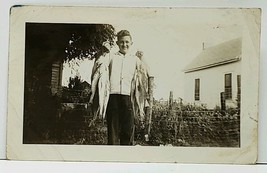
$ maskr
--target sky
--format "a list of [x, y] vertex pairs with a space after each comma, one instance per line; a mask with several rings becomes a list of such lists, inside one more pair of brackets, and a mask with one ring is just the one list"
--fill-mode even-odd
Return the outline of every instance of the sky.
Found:
[[[182, 9], [176, 10], [170, 9], [168, 10], [159, 10], [155, 11], [150, 10], [144, 11], [140, 10], [131, 14], [125, 13], [127, 20], [123, 20], [111, 23], [117, 32], [123, 29], [129, 30], [133, 39], [133, 44], [131, 51], [135, 52], [137, 50], [143, 51], [145, 60], [149, 66], [152, 74], [155, 79], [155, 84], [154, 97], [157, 99], [162, 99], [167, 100], [169, 96], [170, 91], [173, 91], [174, 99], [183, 98], [184, 96], [184, 81], [185, 75], [183, 71], [186, 66], [199, 54], [200, 54], [203, 48], [203, 42], [205, 48], [242, 36], [242, 20], [241, 11], [237, 9], [222, 9], [218, 10], [212, 9]], [[71, 69], [68, 64], [64, 65], [62, 85], [67, 85], [69, 76], [77, 74], [81, 76], [82, 80], [86, 80], [90, 84], [90, 78], [93, 61], [87, 60], [78, 62], [80, 65]], [[117, 46], [112, 48], [111, 52], [114, 52], [118, 50]]]

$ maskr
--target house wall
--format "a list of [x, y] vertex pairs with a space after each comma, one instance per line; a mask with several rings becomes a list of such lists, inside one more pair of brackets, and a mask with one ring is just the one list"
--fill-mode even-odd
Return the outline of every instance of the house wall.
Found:
[[60, 61], [57, 61], [53, 62], [51, 69], [52, 69], [51, 74], [51, 91], [53, 95], [57, 93], [61, 86], [62, 78], [62, 73], [63, 67], [61, 66], [63, 66], [61, 62]]
[[[237, 95], [237, 75], [241, 74], [241, 61], [237, 61], [239, 62], [232, 63], [211, 68], [201, 70], [193, 72], [185, 73], [185, 84], [184, 101], [188, 103], [194, 103], [198, 105], [203, 104], [207, 105], [208, 108], [211, 109], [215, 107], [216, 105], [219, 106], [221, 105], [220, 98], [220, 93], [225, 91], [224, 90], [224, 80], [225, 74], [231, 73], [232, 75], [232, 99], [227, 99], [226, 102], [226, 106], [235, 107], [237, 103], [236, 101]], [[200, 99], [199, 101], [195, 101], [194, 97], [195, 89], [195, 79], [199, 79], [198, 78], [200, 79]], [[242, 80], [242, 76], [241, 75], [241, 80]], [[241, 83], [241, 87], [242, 89], [242, 85]]]

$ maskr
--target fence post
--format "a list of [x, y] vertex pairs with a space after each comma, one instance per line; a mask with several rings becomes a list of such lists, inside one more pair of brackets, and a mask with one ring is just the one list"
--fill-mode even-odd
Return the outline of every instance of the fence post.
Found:
[[170, 91], [169, 100], [169, 110], [172, 110], [173, 106], [173, 91]]
[[220, 93], [221, 103], [221, 111], [224, 113], [226, 109], [225, 98], [225, 93], [223, 92]]
[[148, 93], [149, 97], [148, 98], [150, 99], [148, 99], [150, 107], [149, 105], [149, 113], [148, 111], [149, 117], [148, 131], [148, 135], [150, 135], [151, 127], [152, 118], [153, 102], [153, 98], [154, 82], [154, 77], [152, 76], [150, 76], [148, 82]]

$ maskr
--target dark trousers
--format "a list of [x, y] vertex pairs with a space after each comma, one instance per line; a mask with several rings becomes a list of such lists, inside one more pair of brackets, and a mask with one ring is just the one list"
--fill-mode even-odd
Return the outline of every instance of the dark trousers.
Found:
[[107, 108], [107, 116], [108, 136], [108, 144], [111, 145], [132, 145], [133, 141], [134, 129], [134, 119], [133, 110], [131, 102], [130, 96], [124, 95], [115, 94], [111, 94], [109, 98], [109, 100]]

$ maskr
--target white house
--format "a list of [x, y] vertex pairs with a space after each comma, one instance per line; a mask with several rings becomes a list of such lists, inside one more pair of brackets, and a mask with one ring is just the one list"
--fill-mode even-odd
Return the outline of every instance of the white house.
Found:
[[225, 102], [226, 107], [236, 107], [238, 103], [237, 98], [240, 100], [241, 86], [241, 68], [242, 46], [242, 38], [237, 38], [205, 49], [189, 64], [185, 67], [185, 93], [184, 100], [189, 103], [202, 104], [206, 105], [210, 110], [216, 106], [221, 106], [221, 93], [224, 92]]

